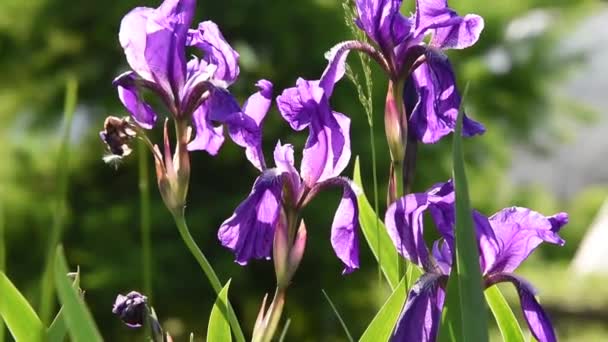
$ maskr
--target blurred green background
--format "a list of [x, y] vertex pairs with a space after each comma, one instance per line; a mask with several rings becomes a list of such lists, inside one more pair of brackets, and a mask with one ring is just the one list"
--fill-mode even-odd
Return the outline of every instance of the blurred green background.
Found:
[[[568, 210], [571, 220], [563, 231], [566, 247], [544, 246], [519, 270], [537, 286], [563, 341], [599, 341], [608, 339], [608, 293], [603, 276], [574, 276], [570, 263], [597, 211], [608, 194], [608, 170], [597, 161], [607, 140], [601, 133], [592, 141], [579, 138], [602, 124], [602, 83], [591, 81], [606, 78], [606, 65], [597, 63], [608, 34], [601, 24], [608, 17], [606, 4], [592, 1], [520, 0], [493, 2], [462, 0], [449, 3], [460, 13], [477, 13], [485, 18], [485, 29], [478, 44], [466, 50], [449, 52], [461, 88], [468, 82], [467, 114], [487, 125], [486, 135], [465, 142], [472, 202], [476, 208], [489, 215], [508, 205], [528, 206], [547, 215]], [[157, 6], [159, 1], [132, 0], [76, 2], [64, 0], [1, 0], [0, 5], [0, 142], [5, 156], [0, 164], [0, 201], [6, 227], [8, 275], [36, 307], [39, 300], [39, 286], [57, 190], [57, 163], [65, 82], [71, 76], [78, 78], [78, 100], [69, 149], [69, 173], [68, 218], [62, 240], [71, 266], [80, 265], [86, 298], [107, 341], [128, 341], [140, 336], [110, 314], [115, 295], [143, 287], [137, 162], [135, 154], [116, 170], [102, 163], [104, 148], [98, 137], [105, 115], [126, 115], [110, 82], [115, 76], [128, 69], [117, 35], [121, 17], [136, 6]], [[197, 7], [197, 22], [209, 19], [217, 23], [232, 46], [241, 54], [241, 75], [231, 92], [243, 101], [253, 90], [256, 79], [267, 78], [275, 84], [275, 96], [299, 77], [317, 79], [325, 67], [324, 52], [338, 42], [350, 38], [340, 0], [262, 1], [247, 0], [199, 1]], [[290, 289], [284, 316], [291, 318], [287, 341], [345, 341], [344, 333], [320, 289], [326, 289], [354, 335], [360, 335], [388, 294], [378, 283], [377, 266], [361, 237], [361, 270], [343, 277], [340, 264], [330, 247], [329, 230], [340, 193], [322, 193], [305, 211], [309, 240], [305, 256]], [[230, 294], [246, 333], [250, 333], [263, 295], [274, 290], [272, 262], [257, 261], [244, 268], [234, 263], [230, 252], [219, 245], [215, 232], [249, 191], [258, 172], [246, 162], [242, 150], [227, 140], [216, 159], [202, 152], [192, 154], [192, 178], [187, 216], [193, 234], [223, 280], [233, 278]], [[203, 337], [215, 295], [183, 243], [151, 179], [153, 256], [153, 304], [165, 327], [181, 342], [191, 330]], [[346, 79], [339, 84], [332, 98], [333, 109], [348, 114], [353, 122], [351, 131], [353, 155], [361, 155], [366, 194], [372, 195], [371, 159], [367, 120], [351, 83]], [[420, 147], [415, 189], [421, 191], [450, 176], [450, 138], [436, 145]], [[383, 134], [383, 106], [387, 83], [379, 69], [374, 66], [374, 116], [380, 188], [380, 212], [386, 208], [384, 201], [389, 157]], [[293, 134], [274, 106], [265, 123], [264, 146], [268, 157], [277, 140], [293, 143], [300, 152], [307, 134]], [[402, 12], [412, 11], [414, 1], [406, 1]], [[515, 291], [508, 288], [505, 293], [517, 304]], [[358, 58], [350, 57], [351, 65], [358, 66]], [[158, 130], [151, 136], [159, 142]]]

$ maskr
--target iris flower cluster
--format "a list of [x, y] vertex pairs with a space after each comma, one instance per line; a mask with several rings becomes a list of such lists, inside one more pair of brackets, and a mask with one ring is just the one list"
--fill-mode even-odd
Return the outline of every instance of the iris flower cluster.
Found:
[[[308, 137], [302, 150], [299, 171], [295, 166], [294, 146], [277, 142], [273, 153], [274, 167], [268, 167], [262, 149], [262, 123], [273, 103], [273, 84], [266, 79], [256, 82], [258, 90], [241, 106], [227, 89], [239, 78], [238, 54], [228, 43], [215, 23], [206, 20], [191, 28], [196, 6], [195, 0], [166, 0], [157, 8], [137, 7], [127, 14], [120, 24], [119, 40], [131, 69], [113, 80], [120, 100], [132, 116], [125, 118], [108, 118], [101, 136], [111, 153], [120, 157], [129, 154], [128, 144], [135, 137], [142, 138], [150, 146], [156, 162], [158, 185], [164, 201], [172, 213], [184, 209], [189, 179], [189, 151], [203, 150], [215, 156], [224, 142], [224, 125], [233, 142], [244, 148], [246, 157], [260, 173], [249, 194], [220, 226], [218, 236], [221, 244], [233, 252], [237, 263], [244, 265], [253, 259], [273, 259], [277, 278], [277, 295], [269, 310], [283, 304], [284, 293], [301, 261], [308, 233], [300, 212], [319, 192], [332, 187], [340, 187], [343, 193], [331, 227], [331, 243], [335, 253], [344, 265], [343, 274], [359, 269], [357, 188], [341, 174], [351, 159], [350, 117], [331, 108], [330, 101], [335, 85], [345, 74], [347, 56], [351, 50], [368, 54], [385, 72], [388, 82], [385, 112], [385, 130], [394, 167], [407, 159], [408, 145], [435, 143], [455, 130], [456, 120], [461, 103], [454, 72], [444, 50], [468, 48], [476, 43], [484, 27], [484, 19], [474, 14], [460, 16], [443, 0], [416, 0], [415, 12], [408, 17], [401, 14], [401, 0], [356, 0], [356, 24], [372, 42], [354, 40], [337, 43], [327, 54], [328, 64], [318, 80], [298, 79], [294, 87], [284, 89], [274, 102], [283, 118], [294, 131], [308, 130]], [[432, 341], [436, 339], [454, 250], [454, 188], [449, 181], [434, 186], [425, 193], [391, 195], [385, 221], [388, 232], [399, 254], [425, 271], [412, 288], [391, 338], [395, 341]], [[518, 291], [524, 316], [534, 336], [541, 341], [555, 341], [555, 334], [548, 317], [535, 298], [535, 291], [527, 281], [512, 273], [541, 242], [564, 245], [557, 232], [568, 221], [565, 213], [547, 217], [526, 208], [510, 207], [488, 218], [475, 210], [473, 214], [483, 280], [488, 287], [503, 281], [513, 283]], [[144, 132], [156, 126], [158, 116], [155, 110], [143, 97], [150, 92], [160, 100], [176, 127], [176, 149], [172, 156], [165, 119], [163, 149], [151, 143]], [[119, 296], [113, 310], [131, 326], [138, 326], [147, 299], [139, 295]], [[423, 235], [423, 215], [429, 212], [441, 237], [428, 248]], [[263, 306], [254, 333], [254, 340], [259, 340], [273, 329]], [[462, 135], [469, 137], [484, 133], [482, 124], [464, 116]], [[198, 54], [186, 59], [186, 49], [193, 49]], [[405, 177], [406, 169], [402, 175], [391, 173], [391, 177]]]

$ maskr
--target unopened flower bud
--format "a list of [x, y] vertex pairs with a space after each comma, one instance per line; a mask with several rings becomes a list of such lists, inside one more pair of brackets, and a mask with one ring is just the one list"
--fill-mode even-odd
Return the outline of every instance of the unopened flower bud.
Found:
[[385, 130], [392, 161], [399, 163], [403, 161], [405, 150], [407, 134], [407, 124], [404, 106], [398, 86], [391, 81], [389, 81], [385, 106]]
[[147, 303], [147, 297], [135, 291], [133, 291], [125, 295], [118, 294], [113, 307], [112, 312], [118, 316], [127, 326], [134, 328], [139, 328], [144, 324], [148, 314]]

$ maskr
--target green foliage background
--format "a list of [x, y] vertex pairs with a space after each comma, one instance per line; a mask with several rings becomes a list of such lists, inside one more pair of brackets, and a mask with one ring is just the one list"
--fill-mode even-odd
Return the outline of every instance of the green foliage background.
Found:
[[[69, 217], [63, 240], [70, 264], [80, 266], [86, 298], [106, 340], [132, 340], [138, 333], [127, 329], [110, 312], [116, 294], [143, 287], [139, 217], [137, 163], [134, 156], [115, 171], [100, 160], [104, 150], [98, 136], [105, 115], [126, 115], [111, 84], [112, 78], [128, 68], [116, 36], [122, 16], [135, 6], [156, 6], [158, 1], [129, 1], [3, 0], [0, 4], [0, 141], [4, 156], [0, 166], [0, 199], [6, 221], [8, 274], [31, 302], [36, 304], [57, 183], [55, 166], [59, 139], [64, 86], [69, 75], [79, 80], [79, 103], [74, 123], [69, 158]], [[460, 85], [471, 82], [466, 106], [470, 116], [486, 124], [488, 134], [465, 142], [472, 205], [488, 215], [507, 205], [529, 206], [546, 214], [565, 210], [571, 212], [571, 222], [563, 234], [568, 241], [566, 248], [545, 247], [527, 264], [524, 271], [549, 298], [543, 301], [550, 308], [562, 336], [573, 339], [580, 335], [571, 328], [581, 322], [589, 325], [593, 337], [608, 331], [584, 311], [585, 293], [581, 292], [581, 300], [562, 301], [569, 289], [553, 289], [549, 279], [533, 275], [550, 268], [552, 279], [567, 279], [566, 266], [608, 190], [598, 187], [586, 190], [571, 201], [564, 201], [542, 187], [516, 188], [508, 178], [514, 141], [526, 142], [538, 127], [551, 125], [556, 100], [551, 87], [584, 61], [585, 53], [565, 56], [556, 52], [560, 38], [599, 5], [591, 1], [569, 1], [523, 0], [491, 2], [464, 0], [449, 4], [461, 13], [479, 13], [486, 21], [480, 42], [471, 49], [449, 52]], [[341, 40], [350, 39], [339, 0], [258, 1], [250, 0], [200, 1], [196, 21], [212, 19], [241, 55], [241, 76], [231, 91], [243, 100], [252, 92], [255, 80], [263, 77], [274, 82], [276, 95], [299, 77], [317, 79], [325, 66], [324, 52]], [[341, 266], [330, 247], [329, 230], [339, 194], [322, 193], [304, 213], [310, 235], [306, 253], [289, 293], [285, 315], [292, 319], [287, 340], [310, 341], [344, 339], [343, 331], [320, 290], [325, 288], [355, 336], [359, 336], [387, 296], [386, 289], [378, 286], [376, 266], [362, 240], [362, 269], [349, 276], [340, 276]], [[249, 192], [257, 171], [247, 163], [241, 150], [228, 141], [215, 159], [203, 153], [192, 154], [192, 178], [187, 215], [192, 232], [223, 280], [232, 279], [230, 295], [246, 331], [250, 333], [264, 293], [273, 291], [274, 277], [271, 262], [258, 261], [242, 268], [232, 261], [232, 255], [217, 243], [216, 229]], [[152, 183], [153, 279], [152, 303], [167, 328], [180, 341], [192, 330], [199, 336], [205, 335], [206, 324], [215, 296], [192, 257], [185, 248]], [[332, 98], [333, 108], [352, 117], [353, 155], [360, 155], [366, 192], [372, 194], [371, 159], [366, 117], [351, 83], [342, 80]], [[449, 177], [451, 143], [449, 138], [436, 145], [420, 147], [415, 190], [422, 190]], [[519, 41], [506, 40], [505, 29], [511, 20], [537, 8], [550, 8], [557, 16], [541, 36]], [[387, 83], [379, 69], [374, 67], [374, 118], [377, 139], [380, 198], [384, 198], [389, 158], [383, 134], [383, 105]], [[266, 120], [264, 141], [267, 157], [278, 139], [293, 143], [299, 152], [307, 135], [293, 133], [274, 107]], [[513, 59], [512, 69], [504, 75], [492, 73], [485, 62], [488, 51], [502, 46]], [[576, 118], [584, 114], [571, 99], [559, 99], [574, 108], [566, 113]], [[413, 1], [406, 1], [404, 14], [413, 8]], [[608, 304], [600, 310], [605, 317]]]

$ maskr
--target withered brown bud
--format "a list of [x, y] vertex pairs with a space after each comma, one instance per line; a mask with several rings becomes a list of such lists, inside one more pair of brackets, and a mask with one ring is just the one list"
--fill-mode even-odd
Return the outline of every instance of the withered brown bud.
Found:
[[100, 136], [112, 154], [119, 157], [123, 157], [129, 155], [132, 150], [128, 145], [132, 139], [136, 136], [136, 131], [134, 130], [132, 125], [127, 118], [120, 118], [113, 116], [108, 116], [104, 122], [104, 130], [100, 132]]

